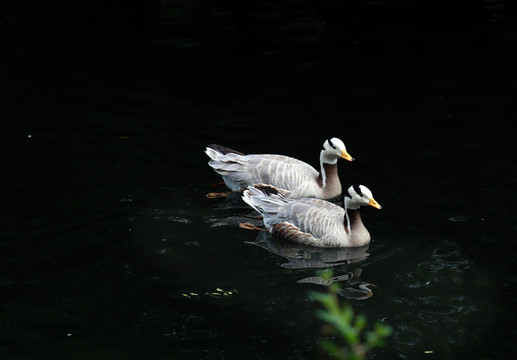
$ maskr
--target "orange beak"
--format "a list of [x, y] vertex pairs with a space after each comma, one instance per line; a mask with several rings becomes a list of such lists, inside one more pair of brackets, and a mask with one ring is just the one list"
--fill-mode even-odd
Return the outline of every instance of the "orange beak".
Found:
[[370, 199], [370, 200], [368, 204], [368, 205], [378, 209], [381, 209], [382, 207], [375, 199], [371, 198]]
[[342, 158], [349, 161], [354, 161], [355, 159], [349, 154], [348, 154], [346, 150], [342, 150], [342, 152], [340, 156]]

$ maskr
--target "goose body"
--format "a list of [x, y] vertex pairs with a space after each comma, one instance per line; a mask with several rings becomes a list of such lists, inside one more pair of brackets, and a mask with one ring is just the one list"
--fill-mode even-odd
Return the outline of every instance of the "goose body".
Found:
[[370, 234], [362, 222], [359, 211], [359, 206], [368, 205], [381, 209], [380, 205], [374, 200], [370, 190], [362, 185], [355, 185], [349, 188], [345, 195], [345, 209], [330, 202], [319, 199], [293, 199], [287, 198], [270, 186], [263, 186], [259, 185], [255, 187], [249, 186], [242, 194], [243, 200], [262, 215], [264, 223], [269, 232], [288, 240], [312, 246], [323, 247], [359, 247], [370, 243]]
[[295, 158], [281, 155], [265, 154], [256, 154], [246, 155], [237, 151], [218, 145], [208, 145], [205, 152], [210, 158], [209, 164], [215, 171], [221, 175], [226, 185], [233, 191], [239, 191], [253, 184], [265, 184], [275, 186], [284, 197], [295, 198], [307, 198], [311, 197], [323, 199], [329, 199], [339, 196], [342, 190], [337, 170], [337, 161], [339, 157], [351, 161], [354, 159], [347, 152], [345, 146], [342, 141], [336, 138], [325, 140], [320, 155], [320, 172], [308, 164]]

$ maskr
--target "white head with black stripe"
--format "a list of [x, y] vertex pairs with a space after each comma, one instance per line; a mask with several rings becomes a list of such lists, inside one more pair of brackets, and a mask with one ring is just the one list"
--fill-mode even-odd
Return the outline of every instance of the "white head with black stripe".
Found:
[[352, 210], [358, 210], [360, 206], [364, 206], [368, 205], [378, 209], [382, 208], [380, 204], [374, 199], [371, 191], [364, 185], [354, 184], [349, 188], [345, 194], [345, 208]]
[[320, 157], [322, 162], [329, 164], [334, 164], [337, 162], [338, 158], [342, 158], [349, 161], [353, 161], [354, 159], [347, 151], [345, 145], [342, 140], [335, 137], [328, 139], [324, 142]]

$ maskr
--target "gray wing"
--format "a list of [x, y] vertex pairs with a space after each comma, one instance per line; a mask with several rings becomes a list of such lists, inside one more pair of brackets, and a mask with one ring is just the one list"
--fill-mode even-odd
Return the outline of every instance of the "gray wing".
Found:
[[263, 221], [267, 228], [274, 234], [293, 241], [313, 246], [326, 246], [333, 247], [343, 245], [339, 239], [344, 239], [346, 235], [344, 227], [344, 210], [333, 204], [321, 200], [311, 199], [298, 200], [286, 198], [278, 194], [273, 194], [265, 195], [262, 189], [250, 186], [243, 192], [242, 199], [252, 207], [263, 215]]
[[305, 184], [314, 182], [319, 173], [313, 167], [302, 161], [290, 157], [279, 155], [249, 155], [245, 157], [247, 162], [245, 169], [252, 179], [253, 184], [263, 183], [273, 185], [282, 189], [291, 191]]
[[304, 162], [288, 156], [264, 154], [258, 155], [244, 155], [234, 152], [228, 152], [224, 153], [217, 148], [211, 148], [214, 146], [206, 148], [205, 152], [211, 159], [208, 163], [214, 170], [225, 178], [225, 182], [233, 187], [239, 187], [243, 188], [247, 186], [261, 183], [272, 185], [285, 190], [292, 191], [296, 189], [299, 191], [312, 187], [317, 186], [316, 179], [319, 174], [313, 167]]
[[298, 199], [298, 201], [317, 208], [322, 210], [328, 211], [329, 215], [344, 223], [345, 217], [345, 209], [331, 202], [320, 199], [312, 198], [301, 198], [303, 199]]
[[318, 239], [340, 236], [339, 235], [344, 229], [344, 222], [339, 219], [331, 212], [324, 208], [317, 207], [303, 201], [292, 200], [284, 204], [281, 212], [277, 213], [278, 222], [288, 223], [295, 227], [300, 233], [310, 234], [313, 238]]

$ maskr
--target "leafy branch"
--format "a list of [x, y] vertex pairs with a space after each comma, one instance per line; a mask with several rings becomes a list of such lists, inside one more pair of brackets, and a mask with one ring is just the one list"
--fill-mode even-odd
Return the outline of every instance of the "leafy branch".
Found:
[[[351, 306], [346, 304], [341, 305], [339, 301], [338, 294], [339, 285], [335, 283], [330, 285], [328, 293], [312, 292], [311, 294], [312, 298], [322, 304], [323, 308], [318, 310], [316, 314], [320, 319], [326, 323], [323, 329], [324, 334], [338, 336], [342, 341], [338, 342], [332, 340], [326, 339], [322, 341], [322, 347], [329, 353], [335, 356], [336, 359], [349, 360], [361, 360], [366, 359], [366, 355], [371, 349], [385, 346], [384, 339], [390, 336], [393, 328], [380, 322], [375, 323], [373, 330], [366, 330], [367, 322], [365, 315], [355, 315]], [[322, 274], [325, 278], [332, 278], [332, 271], [327, 271]], [[340, 345], [343, 341], [344, 345]]]

